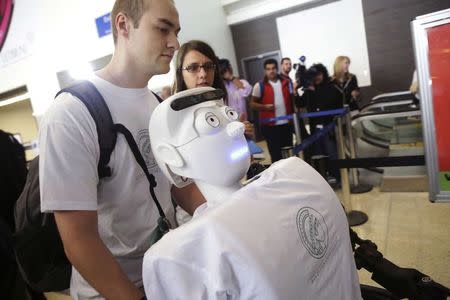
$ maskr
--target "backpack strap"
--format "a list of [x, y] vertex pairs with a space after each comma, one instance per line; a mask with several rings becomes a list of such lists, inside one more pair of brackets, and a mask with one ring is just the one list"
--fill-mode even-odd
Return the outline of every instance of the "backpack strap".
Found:
[[151, 195], [154, 202], [157, 207], [160, 217], [166, 218], [165, 214], [155, 194], [154, 189], [157, 185], [154, 175], [149, 173], [147, 166], [131, 133], [123, 124], [115, 124], [114, 127], [117, 132], [123, 134], [137, 162], [145, 174], [149, 182]]
[[159, 102], [159, 103], [163, 102], [163, 99], [156, 93], [152, 91], [152, 92]]
[[260, 89], [260, 93], [261, 97], [260, 97], [262, 101], [264, 94], [264, 81], [262, 80], [258, 82]]
[[102, 178], [111, 176], [111, 169], [108, 165], [112, 151], [113, 151], [116, 143], [117, 135], [114, 129], [114, 124], [108, 107], [104, 99], [95, 86], [90, 82], [86, 80], [79, 81], [69, 87], [65, 88], [58, 92], [55, 98], [60, 94], [66, 92], [71, 94], [76, 97], [86, 106], [96, 125], [100, 152], [100, 157], [98, 165], [98, 172], [99, 178]]

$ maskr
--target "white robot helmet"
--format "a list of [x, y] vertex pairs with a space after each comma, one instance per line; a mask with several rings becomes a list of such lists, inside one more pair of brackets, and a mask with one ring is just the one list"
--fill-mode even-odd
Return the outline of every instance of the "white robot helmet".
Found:
[[188, 177], [194, 179], [206, 178], [216, 184], [222, 184], [221, 178], [208, 175], [214, 173], [211, 164], [204, 164], [202, 159], [217, 162], [215, 158], [224, 159], [223, 163], [219, 162], [212, 164], [216, 169], [240, 165], [240, 169], [247, 167], [243, 161], [250, 156], [244, 136], [244, 125], [238, 121], [238, 113], [223, 104], [224, 91], [210, 87], [201, 87], [180, 92], [170, 97], [158, 105], [152, 114], [149, 126], [149, 132], [152, 150], [154, 156], [160, 168], [176, 187], [186, 186], [192, 182]]

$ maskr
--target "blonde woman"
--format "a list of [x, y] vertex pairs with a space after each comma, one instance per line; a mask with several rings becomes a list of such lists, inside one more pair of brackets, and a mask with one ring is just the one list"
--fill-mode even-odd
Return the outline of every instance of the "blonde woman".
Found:
[[358, 103], [360, 100], [360, 90], [358, 86], [357, 77], [353, 74], [349, 72], [350, 58], [346, 56], [339, 56], [335, 59], [334, 66], [334, 73], [332, 77], [332, 82], [335, 87], [342, 95], [343, 103], [349, 105], [351, 110], [358, 110]]

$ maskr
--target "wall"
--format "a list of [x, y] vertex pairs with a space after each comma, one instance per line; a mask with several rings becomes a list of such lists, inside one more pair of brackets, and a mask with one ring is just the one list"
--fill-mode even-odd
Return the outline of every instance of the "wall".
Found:
[[[411, 36], [409, 24], [416, 16], [448, 8], [450, 4], [448, 0], [362, 0], [372, 85], [363, 89], [363, 94], [366, 101], [370, 99], [377, 94], [386, 92], [404, 90], [408, 89], [411, 81], [414, 68], [414, 61]], [[293, 9], [241, 24], [231, 26], [234, 43], [236, 47], [236, 57], [239, 62], [242, 58], [280, 49], [276, 23], [276, 18], [333, 1], [323, 1]], [[302, 33], [306, 28], [291, 28], [297, 31], [300, 39]], [[239, 73], [243, 74], [240, 63], [239, 64]], [[345, 34], [343, 31], [337, 34]]]
[[[0, 93], [19, 86], [26, 85], [30, 94], [34, 115], [39, 118], [49, 106], [59, 88], [56, 73], [60, 71], [69, 69], [112, 53], [114, 48], [111, 34], [98, 39], [95, 23], [96, 18], [110, 11], [114, 2], [113, 0], [92, 1], [86, 0], [68, 0], [64, 1], [40, 0], [38, 5], [35, 9], [26, 12], [40, 16], [37, 23], [33, 24], [36, 35], [35, 39], [36, 48], [31, 56], [0, 69]], [[184, 0], [174, 0], [179, 11], [182, 30], [179, 37], [181, 42], [193, 39], [201, 39], [211, 44], [218, 56], [229, 58], [232, 64], [237, 67], [231, 33], [226, 21], [226, 17], [222, 7], [220, 1]], [[154, 86], [172, 82], [172, 78], [170, 76], [163, 78], [156, 78], [152, 80]], [[8, 35], [8, 39], [14, 39], [13, 35]], [[24, 1], [35, 1], [33, 0], [20, 0]]]

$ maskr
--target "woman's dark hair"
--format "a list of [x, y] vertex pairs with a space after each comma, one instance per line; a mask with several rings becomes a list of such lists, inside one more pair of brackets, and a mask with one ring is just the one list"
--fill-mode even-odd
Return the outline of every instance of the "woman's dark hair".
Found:
[[[183, 79], [182, 70], [184, 60], [187, 53], [194, 50], [199, 52], [206, 56], [213, 62], [215, 66], [214, 81], [212, 87], [223, 90], [226, 96], [226, 90], [219, 69], [219, 61], [212, 48], [206, 43], [202, 41], [196, 40], [191, 40], [191, 41], [184, 43], [180, 48], [177, 55], [176, 62], [176, 74], [173, 89], [175, 93], [182, 91], [187, 90], [187, 87]], [[223, 100], [227, 103], [226, 99]]]
[[223, 75], [226, 71], [230, 71], [231, 69], [231, 64], [228, 59], [222, 58], [224, 59], [219, 59], [219, 70], [222, 77]]
[[327, 69], [323, 64], [319, 63], [316, 64], [314, 64], [310, 67], [310, 71], [311, 70], [315, 69], [314, 70], [317, 75], [320, 73], [324, 74], [323, 75], [323, 82], [325, 83], [330, 81], [330, 79], [329, 74]]

